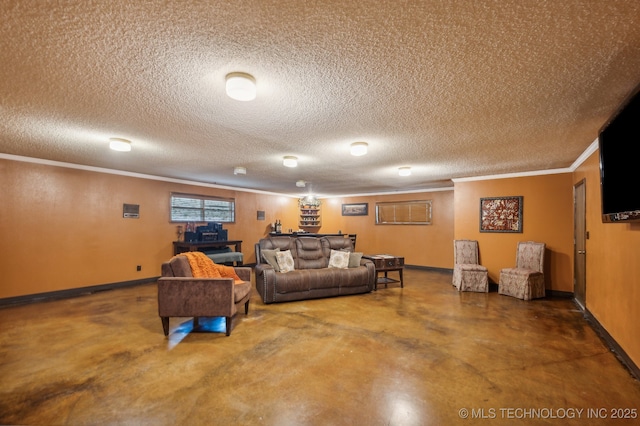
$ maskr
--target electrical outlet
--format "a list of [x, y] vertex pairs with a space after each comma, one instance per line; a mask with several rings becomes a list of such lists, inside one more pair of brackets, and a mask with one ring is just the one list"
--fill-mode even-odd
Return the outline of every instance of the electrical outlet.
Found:
[[141, 271], [142, 268], [141, 265], [137, 265], [136, 269], [137, 271]]

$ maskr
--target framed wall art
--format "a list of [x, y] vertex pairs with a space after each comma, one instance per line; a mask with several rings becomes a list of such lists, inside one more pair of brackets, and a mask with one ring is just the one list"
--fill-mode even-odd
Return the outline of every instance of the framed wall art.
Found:
[[342, 216], [368, 216], [368, 203], [358, 203], [356, 204], [342, 204]]
[[523, 196], [512, 196], [510, 197], [502, 197], [480, 198], [480, 232], [522, 233], [523, 205]]

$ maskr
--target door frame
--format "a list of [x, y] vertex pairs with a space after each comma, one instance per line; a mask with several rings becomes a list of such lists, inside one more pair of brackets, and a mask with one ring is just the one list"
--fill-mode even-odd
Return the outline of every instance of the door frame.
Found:
[[586, 179], [583, 179], [574, 185], [574, 266], [574, 301], [580, 307], [582, 311], [586, 311], [586, 241], [589, 237], [586, 228]]

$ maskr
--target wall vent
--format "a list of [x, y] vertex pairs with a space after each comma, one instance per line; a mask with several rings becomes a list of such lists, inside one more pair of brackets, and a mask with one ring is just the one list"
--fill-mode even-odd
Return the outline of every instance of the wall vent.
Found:
[[139, 205], [137, 204], [123, 204], [123, 218], [139, 218]]

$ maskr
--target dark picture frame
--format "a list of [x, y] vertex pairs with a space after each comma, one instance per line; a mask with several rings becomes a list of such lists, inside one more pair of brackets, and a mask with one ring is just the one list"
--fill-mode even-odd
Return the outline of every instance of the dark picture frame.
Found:
[[511, 196], [507, 197], [492, 197], [480, 199], [480, 232], [517, 233], [522, 233], [523, 223], [523, 196]]
[[356, 203], [354, 204], [342, 204], [342, 216], [368, 216], [368, 203]]

